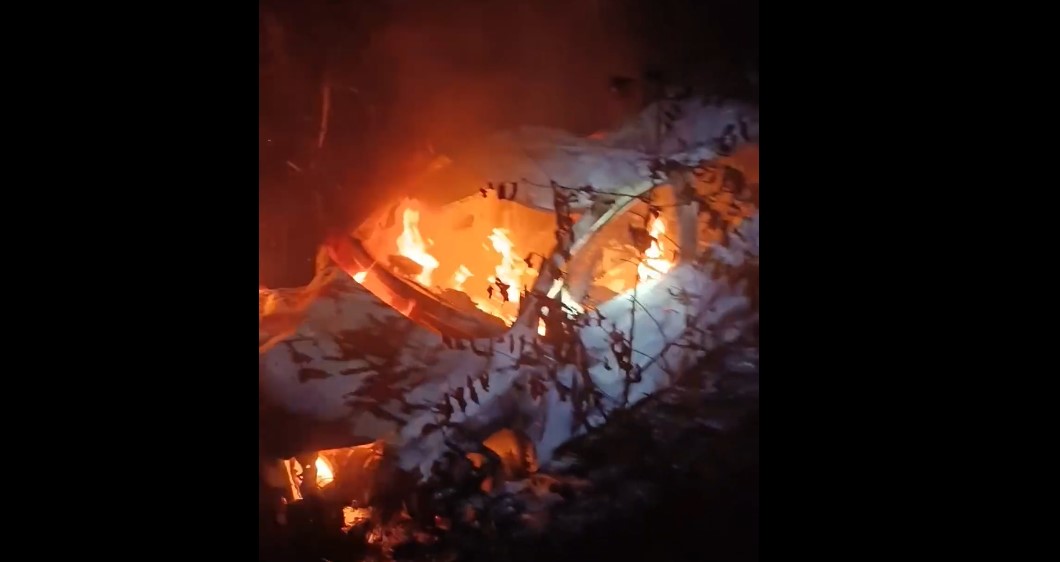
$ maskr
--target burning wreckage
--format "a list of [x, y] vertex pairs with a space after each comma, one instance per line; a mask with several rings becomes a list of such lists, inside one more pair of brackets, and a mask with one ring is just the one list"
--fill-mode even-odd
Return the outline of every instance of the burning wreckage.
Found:
[[[528, 128], [497, 135], [455, 161], [440, 161], [417, 182], [465, 190], [465, 198], [434, 209], [407, 198], [377, 212], [349, 235], [327, 241], [319, 255], [317, 275], [306, 288], [260, 290], [259, 375], [263, 472], [288, 503], [310, 493], [362, 504], [382, 480], [380, 467], [423, 481], [457, 454], [477, 468], [492, 463], [510, 479], [563, 467], [562, 444], [605, 425], [612, 415], [693, 376], [695, 386], [708, 395], [724, 385], [723, 375], [697, 366], [723, 348], [743, 351], [726, 359], [743, 378], [741, 386], [757, 396], [758, 193], [758, 119], [756, 107], [689, 99], [657, 102], [615, 132], [584, 138], [548, 129]], [[364, 510], [347, 508], [347, 519]]]

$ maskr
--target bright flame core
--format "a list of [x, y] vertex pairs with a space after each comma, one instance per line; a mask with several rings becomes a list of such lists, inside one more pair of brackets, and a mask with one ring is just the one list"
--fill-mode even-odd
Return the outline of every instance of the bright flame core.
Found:
[[398, 253], [412, 260], [421, 266], [422, 270], [414, 279], [419, 283], [427, 287], [431, 286], [431, 275], [439, 265], [437, 259], [429, 253], [418, 228], [420, 213], [414, 209], [408, 208], [403, 211], [403, 229], [397, 240]]
[[315, 465], [317, 472], [317, 485], [321, 487], [325, 486], [334, 480], [334, 474], [329, 464], [323, 458], [318, 456], [315, 461]]
[[673, 267], [673, 263], [664, 258], [664, 251], [663, 238], [665, 234], [665, 224], [660, 217], [655, 217], [649, 227], [649, 232], [653, 239], [650, 246], [644, 253], [644, 257], [638, 265], [638, 284], [658, 279]]
[[473, 275], [472, 273], [465, 265], [461, 264], [453, 275], [451, 283], [451, 288], [458, 291], [463, 291], [463, 285], [469, 277]]
[[495, 228], [490, 235], [489, 239], [495, 251], [501, 254], [502, 262], [495, 267], [495, 277], [488, 278], [491, 283], [499, 280], [508, 286], [507, 295], [509, 301], [517, 304], [520, 300], [521, 290], [521, 278], [528, 272], [533, 273], [532, 269], [528, 268], [524, 261], [514, 255], [514, 245], [508, 236], [508, 230]]
[[[527, 275], [536, 275], [536, 271], [530, 267], [516, 254], [514, 244], [509, 236], [509, 231], [501, 228], [494, 228], [488, 238], [494, 251], [501, 255], [501, 260], [494, 270], [494, 274], [487, 279], [491, 285], [499, 281], [507, 286], [504, 296], [498, 294], [499, 290], [495, 288], [492, 298], [472, 297], [473, 301], [480, 310], [503, 319], [509, 324], [514, 323], [517, 318], [519, 304], [521, 297], [523, 277]], [[503, 297], [507, 296], [507, 303]]]

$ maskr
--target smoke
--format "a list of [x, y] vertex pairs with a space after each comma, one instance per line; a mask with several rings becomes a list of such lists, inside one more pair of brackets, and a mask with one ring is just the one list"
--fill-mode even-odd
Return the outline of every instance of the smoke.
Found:
[[757, 0], [516, 0], [500, 2], [493, 0], [404, 0], [392, 2], [392, 9], [364, 39], [362, 75], [374, 81], [363, 86], [377, 108], [389, 108], [382, 129], [389, 144], [417, 149], [429, 146], [442, 153], [456, 152], [466, 143], [493, 131], [523, 125], [551, 126], [586, 135], [614, 125], [639, 108], [637, 95], [622, 100], [609, 90], [611, 76], [641, 77], [647, 69], [659, 70], [666, 78], [708, 91], [733, 90], [725, 82], [744, 75], [748, 61], [757, 61]]
[[608, 77], [615, 74], [638, 75], [642, 63], [618, 3], [601, 0], [540, 0], [532, 2], [499, 2], [484, 0], [471, 0], [460, 2], [407, 2], [389, 24], [373, 33], [364, 56], [377, 67], [368, 74], [381, 77], [375, 88], [396, 110], [390, 124], [401, 136], [444, 150], [458, 149], [465, 141], [494, 130], [521, 125], [557, 126], [586, 134], [609, 125], [615, 116], [609, 113]]

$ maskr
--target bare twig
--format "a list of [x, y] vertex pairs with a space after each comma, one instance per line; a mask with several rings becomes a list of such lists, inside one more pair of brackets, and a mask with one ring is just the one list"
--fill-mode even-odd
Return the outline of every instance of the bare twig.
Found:
[[622, 197], [638, 199], [644, 195], [634, 195], [623, 193], [611, 192], [598, 189], [587, 186], [579, 187], [568, 187], [557, 183], [555, 186], [544, 185], [533, 182], [524, 177], [520, 178], [521, 182], [535, 187], [546, 188], [555, 188], [568, 191], [580, 192], [595, 195], [603, 195], [615, 197]]

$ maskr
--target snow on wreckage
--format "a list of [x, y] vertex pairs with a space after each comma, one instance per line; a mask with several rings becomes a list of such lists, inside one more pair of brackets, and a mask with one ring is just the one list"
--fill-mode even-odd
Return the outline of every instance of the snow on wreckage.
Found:
[[259, 369], [263, 451], [279, 458], [378, 442], [401, 468], [425, 475], [454, 442], [478, 444], [500, 429], [514, 430], [530, 439], [542, 466], [548, 466], [558, 445], [604, 421], [608, 414], [669, 386], [709, 350], [734, 339], [757, 320], [758, 211], [758, 110], [745, 105], [688, 99], [658, 102], [620, 129], [591, 140], [552, 130], [528, 128], [488, 138], [479, 148], [419, 180], [465, 189], [468, 197], [433, 210], [406, 199], [379, 211], [349, 236], [327, 242], [314, 280], [305, 288], [260, 290]]

